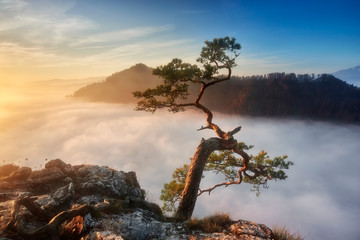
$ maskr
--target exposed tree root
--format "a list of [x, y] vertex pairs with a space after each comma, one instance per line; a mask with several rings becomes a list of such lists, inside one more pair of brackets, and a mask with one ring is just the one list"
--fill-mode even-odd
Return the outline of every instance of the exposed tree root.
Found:
[[[33, 198], [26, 197], [19, 199], [15, 200], [12, 205], [11, 218], [5, 230], [7, 232], [15, 232], [19, 235], [25, 239], [50, 239], [55, 240], [60, 239], [59, 226], [67, 220], [70, 220], [77, 216], [83, 216], [89, 213], [94, 215], [94, 213], [105, 210], [110, 204], [105, 203], [95, 206], [85, 204], [76, 208], [61, 212], [53, 217], [48, 216], [46, 212], [36, 203], [35, 203]], [[48, 223], [36, 229], [32, 230], [26, 228], [25, 220], [20, 212], [20, 207], [22, 206], [26, 207], [31, 213], [42, 221], [48, 222]]]

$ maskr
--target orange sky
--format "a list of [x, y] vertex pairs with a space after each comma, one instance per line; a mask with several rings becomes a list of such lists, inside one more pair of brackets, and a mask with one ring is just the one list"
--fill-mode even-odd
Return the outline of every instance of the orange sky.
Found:
[[214, 1], [205, 5], [200, 1], [105, 1], [51, 0], [47, 1], [37, 0], [14, 0], [10, 1], [0, 0], [0, 82], [47, 80], [57, 78], [83, 78], [97, 76], [107, 76], [139, 63], [143, 63], [151, 67], [165, 64], [175, 57], [194, 64], [205, 40], [226, 36], [234, 37], [244, 46], [238, 61], [238, 67], [232, 72], [236, 75], [250, 75], [274, 72], [317, 73], [329, 73], [359, 65], [359, 18], [357, 1], [350, 1], [346, 4], [341, 1], [334, 1], [324, 4], [312, 1], [304, 1], [297, 3], [290, 1], [281, 1], [276, 3], [265, 1], [254, 4], [250, 1]]

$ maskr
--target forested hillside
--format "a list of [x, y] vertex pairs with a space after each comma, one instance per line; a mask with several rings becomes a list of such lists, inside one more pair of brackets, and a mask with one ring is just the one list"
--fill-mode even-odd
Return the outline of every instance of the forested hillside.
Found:
[[204, 101], [218, 111], [225, 113], [237, 114], [253, 116], [276, 117], [284, 117], [307, 118], [326, 120], [332, 120], [348, 122], [360, 122], [360, 88], [352, 86], [343, 81], [338, 79], [331, 75], [324, 74], [315, 79], [313, 75], [300, 75], [280, 73], [267, 74], [269, 75], [245, 77], [233, 77], [232, 81], [221, 85], [218, 90], [210, 89], [204, 99]]
[[[270, 117], [285, 117], [305, 119], [315, 119], [345, 122], [360, 122], [360, 88], [350, 85], [345, 82], [330, 75], [325, 74], [317, 76], [305, 74], [301, 75], [280, 73], [271, 73], [271, 74], [243, 77], [232, 77], [231, 81], [220, 83], [216, 89], [209, 88], [202, 101], [206, 105], [215, 110], [223, 113], [240, 115]], [[74, 97], [80, 97], [92, 101], [109, 102], [128, 103], [136, 101], [131, 92], [156, 86], [160, 81], [158, 77], [152, 75], [152, 69], [142, 64], [138, 64], [128, 69], [114, 74], [107, 78], [105, 81], [89, 85], [80, 89], [73, 94]], [[197, 89], [191, 89], [192, 95], [196, 95]]]

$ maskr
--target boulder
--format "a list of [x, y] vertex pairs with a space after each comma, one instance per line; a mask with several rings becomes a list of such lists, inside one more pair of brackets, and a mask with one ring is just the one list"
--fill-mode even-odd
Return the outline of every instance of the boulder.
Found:
[[52, 193], [58, 189], [56, 188], [62, 187], [68, 184], [78, 177], [76, 172], [72, 165], [66, 163], [59, 159], [55, 159], [50, 161], [46, 164], [44, 169], [32, 172], [28, 179], [28, 184], [31, 190], [37, 193]]
[[45, 168], [41, 170], [35, 171], [32, 172], [28, 179], [28, 184], [31, 190], [36, 193], [49, 193], [55, 191], [59, 187], [66, 185], [66, 181], [67, 175], [63, 173], [59, 167], [48, 167], [50, 168]]
[[127, 198], [136, 199], [144, 199], [144, 192], [141, 190], [135, 175], [133, 172], [127, 173], [121, 171], [117, 171], [108, 167], [102, 166], [86, 165], [79, 168], [77, 172], [77, 183], [75, 188], [76, 193], [80, 195], [86, 196], [91, 195], [98, 195], [103, 196], [107, 198], [116, 198], [123, 199]]
[[77, 174], [74, 168], [71, 164], [67, 164], [61, 160], [59, 159], [54, 159], [45, 164], [45, 168], [51, 168], [56, 167], [60, 169], [63, 173], [71, 178], [75, 178]]
[[0, 189], [3, 190], [12, 190], [26, 187], [28, 178], [31, 174], [32, 173], [32, 169], [28, 167], [20, 167], [15, 170], [11, 172], [6, 176], [3, 177], [0, 182]]
[[258, 224], [254, 222], [242, 220], [238, 220], [237, 222], [231, 225], [228, 229], [232, 234], [233, 235], [245, 240], [249, 239], [253, 240], [257, 240], [268, 239], [268, 240], [273, 239], [273, 235], [271, 229], [269, 229], [266, 225], [262, 224]]
[[4, 164], [6, 165], [1, 165], [0, 168], [0, 179], [1, 179], [8, 176], [9, 175], [13, 172], [17, 170], [20, 167], [13, 164]]
[[27, 178], [31, 175], [32, 171], [32, 169], [28, 167], [21, 167], [12, 172], [6, 177], [3, 178], [2, 181], [23, 181], [27, 180]]

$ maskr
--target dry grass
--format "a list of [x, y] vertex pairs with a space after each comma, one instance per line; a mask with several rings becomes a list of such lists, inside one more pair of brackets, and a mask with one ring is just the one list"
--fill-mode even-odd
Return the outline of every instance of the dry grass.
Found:
[[274, 235], [274, 239], [277, 240], [304, 240], [305, 238], [299, 233], [290, 233], [286, 226], [274, 226], [272, 230]]
[[204, 219], [192, 218], [188, 221], [187, 226], [189, 230], [201, 230], [202, 232], [209, 233], [220, 232], [232, 221], [228, 213], [218, 213], [206, 217], [202, 218]]

